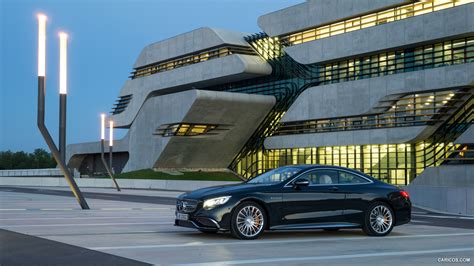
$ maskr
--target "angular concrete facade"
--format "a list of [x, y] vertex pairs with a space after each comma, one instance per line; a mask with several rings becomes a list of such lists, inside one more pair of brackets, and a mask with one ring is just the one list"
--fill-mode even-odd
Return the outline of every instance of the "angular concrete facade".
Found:
[[[249, 34], [209, 28], [201, 28], [146, 46], [138, 56], [130, 79], [125, 81], [111, 115], [117, 126], [128, 130], [126, 137], [118, 142], [116, 150], [123, 158], [116, 167], [122, 171], [132, 171], [146, 168], [199, 169], [228, 168], [245, 177], [252, 177], [275, 167], [291, 164], [328, 164], [354, 168], [387, 182], [406, 186], [420, 176], [425, 180], [430, 180], [430, 176], [461, 168], [472, 169], [474, 165], [472, 123], [474, 82], [474, 1], [348, 0], [309, 0], [303, 3], [261, 16], [257, 21], [263, 33]], [[99, 150], [98, 143], [69, 145], [69, 167], [85, 170], [90, 168]]]
[[368, 54], [377, 51], [407, 47], [426, 42], [472, 35], [474, 32], [474, 20], [472, 15], [474, 12], [474, 3], [461, 6], [409, 18], [368, 28], [350, 32], [332, 37], [305, 43], [285, 48], [286, 52], [299, 63], [304, 64], [320, 63], [339, 59]]

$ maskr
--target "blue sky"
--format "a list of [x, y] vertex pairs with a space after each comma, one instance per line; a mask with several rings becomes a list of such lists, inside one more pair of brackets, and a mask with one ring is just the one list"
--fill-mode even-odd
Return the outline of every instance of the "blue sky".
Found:
[[[29, 151], [46, 146], [36, 126], [37, 78], [37, 32], [36, 13], [42, 12], [48, 15], [47, 38], [47, 70], [46, 123], [54, 139], [57, 139], [58, 125], [58, 52], [58, 31], [63, 30], [69, 33], [68, 60], [69, 64], [68, 89], [68, 143], [95, 141], [99, 136], [99, 112], [109, 112], [141, 49], [146, 45], [199, 27], [207, 26], [251, 33], [262, 31], [257, 27], [257, 19], [260, 15], [302, 2], [304, 0], [182, 0], [43, 0], [0, 0], [0, 49], [1, 53], [0, 78], [0, 150]], [[123, 129], [118, 135], [124, 135]]]

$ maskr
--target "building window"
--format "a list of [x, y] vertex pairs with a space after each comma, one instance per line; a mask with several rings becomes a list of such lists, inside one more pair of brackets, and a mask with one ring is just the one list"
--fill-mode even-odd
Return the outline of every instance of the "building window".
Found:
[[[277, 167], [295, 164], [310, 164], [333, 165], [357, 169], [367, 174], [389, 183], [399, 185], [407, 185], [427, 167], [437, 166], [447, 163], [474, 163], [474, 154], [472, 145], [465, 144], [461, 145], [452, 143], [459, 135], [472, 125], [473, 121], [474, 99], [471, 95], [467, 101], [439, 127], [431, 137], [417, 143], [361, 145], [317, 147], [259, 150], [241, 158], [235, 166], [235, 170], [244, 177], [252, 177]], [[406, 105], [416, 103], [425, 105], [418, 95], [415, 99], [407, 99]], [[433, 99], [428, 95], [427, 99], [432, 99], [430, 105], [436, 105], [438, 100], [436, 95]], [[424, 108], [412, 112], [425, 113]], [[447, 101], [451, 95], [442, 95]]]
[[404, 5], [397, 7], [388, 9], [362, 16], [355, 17], [338, 22], [287, 35], [280, 36], [281, 41], [284, 46], [290, 46], [345, 33], [392, 22], [441, 10], [469, 3], [474, 3], [474, 0], [426, 0]]
[[382, 111], [378, 113], [367, 115], [327, 119], [311, 120], [281, 123], [279, 127], [272, 135], [284, 135], [314, 133], [356, 130], [398, 127], [428, 125], [434, 124], [444, 117], [444, 114], [456, 109], [459, 103], [464, 101], [463, 98], [466, 94], [471, 94], [467, 88], [460, 90], [454, 90], [440, 91], [416, 94], [406, 94], [395, 100], [383, 100], [374, 109]]
[[131, 94], [127, 94], [129, 95], [120, 96], [118, 100], [116, 100], [116, 103], [115, 103], [111, 113], [114, 115], [122, 113], [125, 110], [132, 99], [133, 95]]
[[474, 37], [453, 40], [402, 50], [387, 52], [365, 57], [346, 60], [324, 65], [319, 67], [319, 75], [318, 80], [323, 84], [328, 84], [338, 82], [355, 80], [393, 74], [426, 69], [464, 63], [474, 62]]
[[154, 133], [154, 135], [159, 135], [164, 137], [179, 136], [190, 136], [209, 135], [213, 135], [218, 134], [218, 131], [226, 130], [230, 129], [225, 126], [213, 124], [204, 124], [182, 123], [176, 123], [174, 124], [166, 124], [159, 127]]
[[209, 60], [226, 56], [234, 54], [239, 54], [256, 55], [255, 51], [252, 48], [244, 46], [227, 45], [223, 47], [217, 47], [211, 48], [207, 50], [181, 56], [181, 57], [171, 59], [164, 61], [158, 62], [145, 66], [137, 68], [131, 74], [130, 78], [134, 79], [154, 74], [160, 72], [166, 71], [185, 66], [198, 63]]

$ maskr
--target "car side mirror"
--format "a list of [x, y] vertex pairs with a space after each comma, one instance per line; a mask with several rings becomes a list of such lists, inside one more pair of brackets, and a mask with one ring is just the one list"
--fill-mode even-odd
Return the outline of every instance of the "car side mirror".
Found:
[[304, 178], [300, 178], [302, 179], [298, 179], [293, 183], [293, 187], [295, 188], [309, 186], [310, 183], [308, 179]]

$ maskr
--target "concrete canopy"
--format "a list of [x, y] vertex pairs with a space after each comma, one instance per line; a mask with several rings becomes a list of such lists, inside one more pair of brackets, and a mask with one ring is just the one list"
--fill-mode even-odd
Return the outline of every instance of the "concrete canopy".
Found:
[[[227, 168], [233, 159], [275, 103], [275, 97], [269, 96], [199, 90], [191, 90], [182, 92], [154, 97], [147, 100], [130, 129], [129, 147], [130, 159], [123, 170], [127, 171], [154, 167], [159, 168]], [[182, 136], [167, 137], [153, 134], [161, 125], [173, 123], [215, 124], [223, 126], [226, 130], [219, 131], [214, 135]]]

